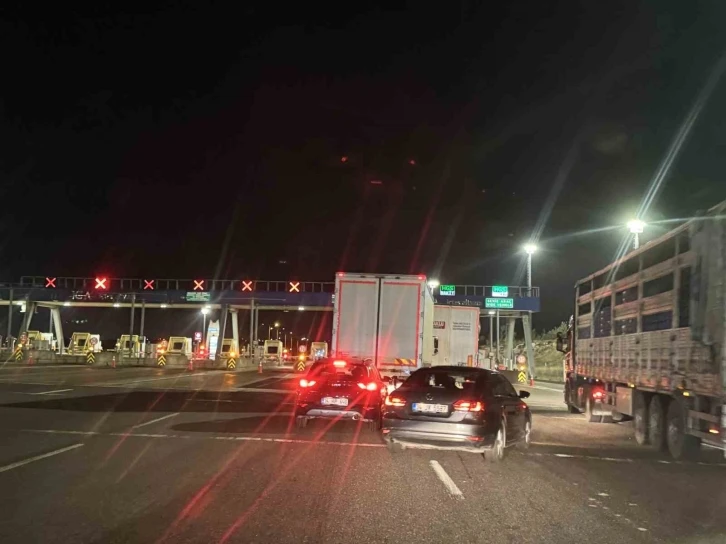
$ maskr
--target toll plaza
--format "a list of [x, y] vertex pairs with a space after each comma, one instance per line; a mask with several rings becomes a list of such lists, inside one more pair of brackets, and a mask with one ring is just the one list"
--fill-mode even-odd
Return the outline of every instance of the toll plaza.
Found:
[[[253, 363], [262, 353], [241, 353], [239, 311], [250, 311], [248, 346], [258, 346], [259, 314], [260, 310], [333, 312], [335, 282], [277, 281], [246, 279], [235, 280], [86, 277], [58, 277], [24, 276], [16, 284], [0, 284], [0, 306], [8, 306], [7, 345], [3, 360], [25, 360], [33, 353], [34, 361], [72, 362], [100, 365], [138, 365], [236, 369]], [[442, 285], [430, 286], [435, 304], [478, 307], [481, 317], [489, 317], [489, 363], [492, 368], [515, 372], [518, 380], [523, 370], [531, 381], [534, 371], [534, 356], [532, 342], [532, 314], [540, 310], [539, 287], [491, 285]], [[175, 337], [175, 344], [182, 342], [180, 349], [159, 348], [147, 344], [144, 334], [147, 309], [180, 310], [219, 311], [220, 315], [214, 342], [205, 344], [205, 350], [190, 349], [187, 340]], [[101, 351], [98, 335], [84, 334], [84, 340], [65, 346], [61, 310], [68, 307], [125, 309], [130, 311], [128, 333], [121, 336], [115, 351]], [[36, 345], [49, 345], [28, 340], [36, 308], [50, 309], [52, 331], [57, 340], [55, 349], [35, 349]], [[522, 320], [527, 360], [515, 362], [513, 343], [516, 320]], [[25, 309], [18, 336], [26, 340], [17, 345], [12, 335], [13, 328], [11, 308], [17, 304]], [[506, 322], [506, 343], [503, 350], [500, 345], [501, 320]]]
[[[520, 383], [531, 382], [535, 372], [535, 363], [532, 339], [532, 314], [540, 311], [540, 287], [496, 285], [487, 286], [473, 285], [450, 285], [440, 284], [433, 289], [434, 304], [458, 306], [472, 306], [480, 308], [480, 317], [489, 318], [489, 362], [490, 366], [506, 373], [510, 381]], [[517, 320], [522, 321], [525, 343], [526, 356], [514, 356], [514, 336]], [[502, 349], [500, 341], [503, 320], [506, 325], [506, 342]]]
[[[250, 312], [249, 346], [258, 345], [259, 310], [304, 311], [333, 311], [334, 282], [190, 279], [151, 279], [96, 277], [92, 278], [70, 277], [39, 277], [25, 276], [17, 284], [0, 284], [0, 306], [8, 306], [7, 349], [15, 355], [15, 340], [12, 336], [13, 326], [12, 306], [20, 306], [24, 309], [19, 336], [27, 339], [27, 332], [32, 326], [36, 308], [46, 308], [50, 310], [52, 330], [56, 339], [64, 339], [61, 310], [69, 307], [126, 309], [130, 311], [128, 334], [122, 335], [114, 352], [100, 352], [94, 348], [93, 364], [136, 364], [161, 366], [187, 366], [188, 361], [197, 359], [197, 367], [234, 369], [244, 363], [240, 350], [238, 314], [240, 310]], [[164, 352], [160, 362], [158, 350], [146, 349], [144, 332], [147, 309], [220, 311], [219, 329], [216, 335], [221, 341], [214, 343], [214, 353], [203, 353], [203, 358], [187, 348], [177, 353]], [[34, 350], [26, 340], [18, 353], [35, 351], [35, 361], [76, 362], [86, 361], [85, 354], [93, 348], [88, 340], [93, 335], [83, 334], [83, 339], [67, 347], [62, 340], [58, 341], [56, 350]], [[225, 340], [230, 328], [233, 338]], [[136, 316], [140, 312], [140, 320], [136, 323]]]

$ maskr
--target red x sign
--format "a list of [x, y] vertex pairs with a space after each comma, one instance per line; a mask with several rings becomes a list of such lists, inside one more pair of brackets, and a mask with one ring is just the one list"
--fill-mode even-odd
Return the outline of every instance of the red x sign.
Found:
[[154, 290], [155, 288], [154, 286], [155, 280], [144, 280], [144, 290]]
[[244, 281], [243, 279], [242, 284], [242, 291], [252, 291], [252, 281]]
[[48, 288], [56, 288], [56, 279], [55, 277], [51, 278], [46, 277], [46, 283], [45, 287]]
[[300, 282], [289, 282], [290, 287], [289, 291], [290, 293], [295, 292], [300, 292], [299, 289]]
[[95, 282], [96, 282], [95, 288], [101, 290], [106, 290], [107, 288], [106, 281], [107, 283], [107, 278], [103, 277], [99, 278], [95, 278]]
[[194, 280], [194, 289], [192, 290], [199, 291], [204, 291], [204, 280]]

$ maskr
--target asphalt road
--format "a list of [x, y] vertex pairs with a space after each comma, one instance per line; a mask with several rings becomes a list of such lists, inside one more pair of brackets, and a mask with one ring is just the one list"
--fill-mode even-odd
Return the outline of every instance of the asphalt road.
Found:
[[721, 452], [706, 450], [699, 463], [676, 463], [633, 444], [631, 424], [587, 424], [582, 416], [566, 414], [556, 385], [531, 387], [530, 404], [534, 413], [533, 446], [526, 452], [511, 451], [503, 464], [489, 467], [479, 455], [425, 450], [389, 453], [377, 435], [356, 423], [316, 424], [297, 432], [290, 417], [295, 376], [288, 372], [193, 372], [157, 369], [5, 366], [0, 371], [0, 542], [7, 543], [174, 543], [251, 542], [265, 543], [410, 542], [572, 543], [653, 542], [726, 542], [726, 469]]

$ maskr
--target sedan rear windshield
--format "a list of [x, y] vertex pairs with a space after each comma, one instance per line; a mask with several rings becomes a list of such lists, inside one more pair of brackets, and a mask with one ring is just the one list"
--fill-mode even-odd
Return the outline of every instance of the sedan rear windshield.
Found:
[[437, 369], [421, 369], [412, 374], [404, 383], [402, 387], [413, 389], [426, 388], [442, 389], [451, 390], [462, 390], [473, 389], [477, 383], [483, 382], [486, 376], [476, 370], [464, 369]]
[[320, 361], [313, 364], [309, 374], [322, 377], [333, 376], [337, 378], [348, 378], [352, 380], [363, 380], [371, 377], [370, 369], [366, 366], [361, 364], [347, 364], [344, 366], [336, 366], [332, 361]]

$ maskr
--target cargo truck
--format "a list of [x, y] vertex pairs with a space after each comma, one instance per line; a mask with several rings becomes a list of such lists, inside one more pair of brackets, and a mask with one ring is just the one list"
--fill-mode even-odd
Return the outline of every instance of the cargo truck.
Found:
[[441, 305], [434, 305], [433, 335], [433, 350], [432, 365], [465, 365], [478, 366], [480, 322], [480, 309], [476, 307], [468, 307]]
[[676, 459], [694, 457], [703, 443], [723, 450], [726, 419], [724, 392], [726, 387], [726, 227], [726, 201], [708, 211], [703, 217], [697, 217], [576, 283], [574, 312], [566, 338], [558, 338], [558, 349], [565, 352], [565, 401], [571, 412], [584, 412], [588, 421], [598, 423], [632, 417], [635, 441], [657, 451], [666, 450]]
[[336, 274], [332, 339], [331, 353], [336, 356], [373, 361], [384, 377], [405, 379], [413, 370], [432, 364], [434, 307], [432, 294], [423, 275], [385, 275], [346, 273]]

